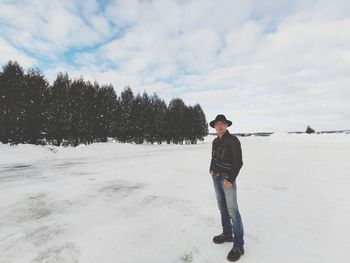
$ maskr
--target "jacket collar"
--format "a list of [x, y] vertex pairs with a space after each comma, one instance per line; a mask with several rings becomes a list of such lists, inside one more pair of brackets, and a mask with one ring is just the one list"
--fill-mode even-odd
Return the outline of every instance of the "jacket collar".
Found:
[[219, 135], [217, 136], [219, 140], [220, 138], [220, 140], [226, 137], [230, 134], [228, 130], [226, 130], [226, 132], [222, 135], [221, 139]]

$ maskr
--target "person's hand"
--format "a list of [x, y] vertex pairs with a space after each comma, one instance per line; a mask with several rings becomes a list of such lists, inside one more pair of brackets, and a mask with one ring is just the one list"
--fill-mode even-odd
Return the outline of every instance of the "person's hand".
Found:
[[211, 170], [209, 171], [211, 175], [214, 175], [214, 172]]
[[231, 184], [228, 180], [224, 179], [224, 186], [226, 189], [230, 189], [232, 186], [232, 182]]

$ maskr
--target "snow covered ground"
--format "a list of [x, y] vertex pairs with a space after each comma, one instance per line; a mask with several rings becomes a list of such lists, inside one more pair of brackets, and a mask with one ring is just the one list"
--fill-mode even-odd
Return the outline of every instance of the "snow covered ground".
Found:
[[[208, 136], [204, 142], [196, 145], [140, 145], [113, 143], [98, 143], [74, 148], [46, 147], [22, 144], [15, 146], [0, 144], [0, 263], [37, 262], [127, 263], [132, 262], [155, 263], [189, 262], [206, 263], [225, 262], [232, 243], [217, 245], [212, 242], [212, 236], [221, 233], [220, 217], [211, 178], [208, 172], [213, 136]], [[244, 165], [237, 180], [239, 204], [245, 230], [245, 254], [239, 262], [269, 263], [280, 262], [292, 263], [349, 262], [350, 232], [350, 134], [303, 135], [291, 134], [275, 134], [269, 137], [239, 137], [242, 145]]]

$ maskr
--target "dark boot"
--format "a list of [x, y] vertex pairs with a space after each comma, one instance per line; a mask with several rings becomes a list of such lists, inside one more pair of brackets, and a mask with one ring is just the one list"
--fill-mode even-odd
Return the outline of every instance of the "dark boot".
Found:
[[244, 254], [244, 250], [243, 246], [239, 247], [233, 247], [227, 256], [227, 260], [231, 261], [232, 262], [239, 260], [240, 256]]
[[232, 242], [233, 240], [232, 235], [228, 236], [224, 235], [224, 233], [221, 234], [217, 236], [215, 236], [214, 235], [213, 242], [217, 244], [221, 244], [225, 242]]

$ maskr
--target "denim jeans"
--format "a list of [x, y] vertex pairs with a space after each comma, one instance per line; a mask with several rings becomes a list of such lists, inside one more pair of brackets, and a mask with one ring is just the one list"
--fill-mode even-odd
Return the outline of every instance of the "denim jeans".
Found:
[[221, 221], [223, 229], [223, 233], [228, 236], [232, 235], [233, 237], [234, 246], [243, 246], [244, 244], [243, 235], [244, 237], [244, 231], [241, 216], [239, 212], [237, 200], [237, 189], [236, 182], [233, 183], [231, 188], [228, 189], [224, 188], [223, 183], [224, 181], [223, 176], [212, 175], [215, 192], [218, 206], [220, 211], [221, 217]]

